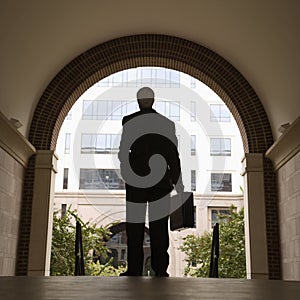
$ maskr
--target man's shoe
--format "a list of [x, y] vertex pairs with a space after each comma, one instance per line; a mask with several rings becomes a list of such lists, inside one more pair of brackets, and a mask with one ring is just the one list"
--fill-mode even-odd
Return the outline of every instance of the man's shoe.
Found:
[[132, 272], [126, 271], [127, 272], [120, 273], [119, 277], [120, 276], [142, 276], [140, 274]]
[[169, 275], [166, 271], [165, 273], [157, 273], [156, 272], [155, 277], [169, 277]]

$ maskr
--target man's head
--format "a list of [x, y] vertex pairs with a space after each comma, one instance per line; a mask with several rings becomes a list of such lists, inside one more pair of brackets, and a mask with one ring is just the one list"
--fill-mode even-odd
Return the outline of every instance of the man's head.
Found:
[[151, 108], [154, 102], [154, 93], [152, 89], [148, 87], [142, 87], [137, 93], [137, 99], [140, 109], [149, 108]]

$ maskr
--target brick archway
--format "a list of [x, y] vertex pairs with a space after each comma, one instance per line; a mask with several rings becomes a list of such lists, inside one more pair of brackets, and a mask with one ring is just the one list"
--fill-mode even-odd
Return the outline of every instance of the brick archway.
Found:
[[[55, 150], [57, 139], [60, 128], [68, 112], [77, 99], [92, 85], [106, 76], [119, 71], [140, 66], [158, 66], [182, 71], [202, 81], [217, 93], [227, 105], [237, 122], [242, 137], [245, 153], [264, 153], [274, 143], [270, 125], [267, 116], [261, 103], [255, 92], [244, 77], [229, 63], [216, 53], [200, 45], [184, 39], [170, 36], [151, 34], [143, 34], [118, 38], [99, 45], [85, 52], [73, 60], [58, 73], [45, 90], [39, 101], [35, 110], [30, 129], [29, 140], [38, 150]], [[265, 159], [264, 164], [267, 234], [268, 248], [269, 270], [271, 278], [280, 278], [279, 237], [277, 211], [276, 180], [271, 163]], [[20, 243], [24, 249], [19, 248], [19, 269], [17, 273], [22, 274], [26, 265], [26, 247], [29, 243], [30, 216], [32, 193], [34, 178], [34, 156], [30, 162], [25, 177], [25, 185], [23, 199], [24, 212], [21, 222]]]

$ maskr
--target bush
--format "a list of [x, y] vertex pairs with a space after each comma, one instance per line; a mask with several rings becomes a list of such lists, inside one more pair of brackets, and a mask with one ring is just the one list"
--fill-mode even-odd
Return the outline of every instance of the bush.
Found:
[[[60, 217], [59, 215], [60, 211], [55, 211], [53, 218], [53, 232], [52, 237], [51, 260], [50, 275], [59, 276], [70, 276], [74, 275], [75, 265], [75, 251], [76, 221], [80, 221], [82, 228], [82, 238], [84, 257], [86, 275], [93, 275], [95, 272], [93, 267], [94, 259], [93, 253], [100, 255], [107, 256], [110, 250], [106, 246], [106, 242], [109, 238], [111, 234], [109, 229], [110, 225], [105, 227], [97, 227], [96, 225], [89, 222], [83, 222], [79, 217], [76, 211], [69, 208], [64, 216]], [[96, 274], [100, 275], [101, 271]], [[107, 265], [104, 269], [108, 269]]]
[[[230, 215], [219, 215], [219, 221], [220, 225], [219, 229], [220, 239], [219, 277], [224, 278], [246, 278], [245, 240], [244, 231], [244, 211], [243, 209], [236, 213], [233, 206], [230, 210]], [[183, 244], [179, 249], [185, 253], [187, 265], [184, 274], [186, 277], [187, 275], [195, 277], [208, 277], [209, 273], [212, 238], [212, 232], [207, 232], [202, 236], [189, 235], [184, 238]]]

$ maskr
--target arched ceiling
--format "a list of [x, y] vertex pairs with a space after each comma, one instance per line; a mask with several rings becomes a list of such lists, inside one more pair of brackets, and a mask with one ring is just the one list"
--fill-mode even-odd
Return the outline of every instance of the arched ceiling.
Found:
[[298, 117], [300, 110], [300, 55], [300, 2], [296, 0], [281, 1], [277, 0], [225, 0], [211, 0], [163, 1], [159, 0], [145, 1], [130, 0], [124, 1], [68, 0], [48, 0], [44, 1], [34, 0], [21, 1], [17, 0], [0, 0], [0, 110], [9, 118], [19, 119], [24, 126], [19, 130], [27, 137], [34, 110], [43, 92], [52, 79], [66, 64], [85, 51], [97, 45], [115, 38], [129, 35], [148, 33], [164, 34], [183, 38], [207, 47], [220, 55], [238, 69], [251, 85], [261, 100], [269, 118], [275, 138], [279, 136], [278, 127], [283, 123], [292, 122]]

